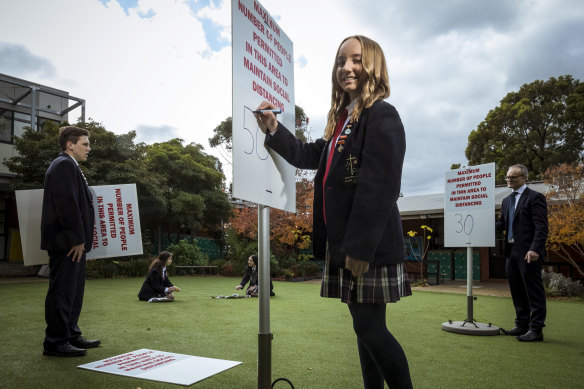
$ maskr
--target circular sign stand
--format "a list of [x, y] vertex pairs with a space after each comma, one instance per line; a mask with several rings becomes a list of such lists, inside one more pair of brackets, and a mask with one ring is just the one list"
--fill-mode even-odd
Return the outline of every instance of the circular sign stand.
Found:
[[490, 324], [492, 323], [487, 324], [475, 322], [470, 322], [466, 320], [464, 321], [450, 321], [442, 323], [442, 330], [450, 332], [468, 335], [490, 336], [499, 335], [500, 328]]

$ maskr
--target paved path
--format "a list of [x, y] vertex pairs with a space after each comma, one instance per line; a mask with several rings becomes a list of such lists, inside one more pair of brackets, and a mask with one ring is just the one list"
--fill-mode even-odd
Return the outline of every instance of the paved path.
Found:
[[[473, 295], [510, 297], [509, 287], [507, 282], [478, 282], [476, 280], [473, 284]], [[421, 291], [426, 291], [450, 293], [454, 293], [467, 294], [467, 289], [466, 280], [457, 280], [453, 281], [449, 280], [442, 284], [423, 287], [413, 287], [412, 290]], [[313, 279], [315, 280], [304, 281], [304, 282], [321, 284], [321, 279]]]

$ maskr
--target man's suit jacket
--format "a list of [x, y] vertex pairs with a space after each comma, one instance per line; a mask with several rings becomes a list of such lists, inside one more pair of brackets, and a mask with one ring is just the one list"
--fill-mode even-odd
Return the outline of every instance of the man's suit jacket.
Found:
[[[513, 221], [513, 245], [508, 244], [507, 239], [505, 239], [505, 254], [507, 257], [511, 256], [523, 259], [528, 251], [533, 251], [539, 254], [542, 259], [545, 254], [545, 244], [548, 233], [547, 204], [544, 195], [527, 187], [519, 198], [514, 214]], [[511, 194], [502, 201], [501, 214], [497, 222], [497, 229], [501, 231], [507, 230], [508, 223], [509, 209], [512, 204]]]
[[[314, 181], [313, 234], [313, 249], [315, 257], [321, 259], [325, 257], [327, 241], [332, 263], [343, 267], [346, 254], [374, 265], [400, 263], [404, 261], [403, 232], [397, 202], [400, 191], [402, 168], [405, 151], [405, 133], [397, 110], [387, 102], [377, 101], [372, 107], [364, 110], [356, 123], [350, 123], [341, 133], [341, 143], [331, 150], [333, 157], [324, 189], [323, 180], [326, 167], [327, 152], [330, 141], [320, 139], [315, 142], [304, 144], [280, 124], [274, 135], [266, 134], [266, 144], [294, 166], [304, 169], [317, 169]], [[325, 200], [326, 224], [323, 212], [323, 196]]]
[[47, 171], [45, 177], [41, 225], [41, 249], [52, 251], [56, 250], [67, 251], [76, 245], [84, 243], [86, 252], [91, 251], [94, 225], [94, 214], [93, 205], [89, 188], [82, 175], [80, 169], [72, 158], [62, 151], [57, 158], [52, 162]]

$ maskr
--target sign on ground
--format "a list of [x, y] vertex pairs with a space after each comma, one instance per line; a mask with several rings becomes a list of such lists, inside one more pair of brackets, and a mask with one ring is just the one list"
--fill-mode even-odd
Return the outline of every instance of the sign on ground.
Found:
[[78, 366], [80, 368], [101, 372], [149, 380], [158, 381], [188, 386], [243, 363], [241, 362], [201, 357], [147, 349], [138, 350]]

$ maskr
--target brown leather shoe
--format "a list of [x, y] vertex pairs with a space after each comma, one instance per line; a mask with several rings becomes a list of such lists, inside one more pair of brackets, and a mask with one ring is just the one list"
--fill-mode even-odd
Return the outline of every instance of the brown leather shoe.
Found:
[[522, 342], [528, 342], [543, 341], [543, 332], [540, 330], [529, 330], [528, 332], [523, 335], [519, 336], [517, 336], [517, 339]]
[[85, 349], [75, 347], [68, 343], [64, 343], [66, 344], [61, 344], [56, 346], [48, 347], [44, 347], [43, 355], [55, 356], [60, 357], [70, 357], [83, 356], [87, 354]]
[[506, 330], [502, 328], [500, 328], [502, 333], [505, 335], [514, 336], [521, 336], [527, 333], [529, 329], [525, 328], [515, 327], [510, 330]]

